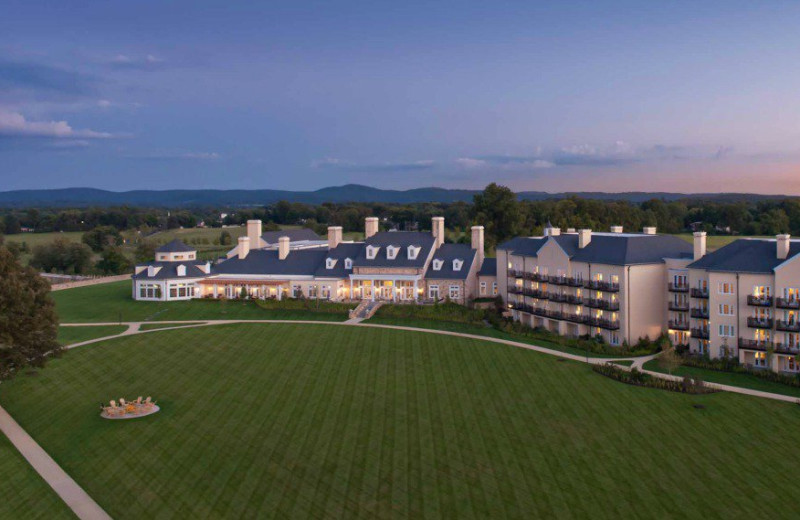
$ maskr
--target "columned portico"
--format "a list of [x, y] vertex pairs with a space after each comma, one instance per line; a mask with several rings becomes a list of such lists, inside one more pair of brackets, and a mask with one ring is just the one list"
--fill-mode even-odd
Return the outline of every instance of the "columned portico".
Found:
[[351, 293], [354, 298], [389, 301], [417, 301], [421, 279], [420, 275], [365, 275], [350, 275]]

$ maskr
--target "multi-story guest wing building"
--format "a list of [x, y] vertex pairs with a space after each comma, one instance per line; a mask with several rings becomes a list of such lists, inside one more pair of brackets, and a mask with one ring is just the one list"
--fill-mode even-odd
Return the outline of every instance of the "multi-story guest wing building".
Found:
[[542, 327], [562, 335], [579, 336], [584, 335], [601, 336], [612, 345], [634, 342], [643, 337], [655, 338], [667, 328], [667, 281], [668, 263], [672, 261], [688, 263], [692, 257], [692, 245], [676, 237], [656, 234], [655, 228], [645, 228], [642, 233], [624, 233], [621, 227], [615, 226], [610, 233], [597, 233], [587, 229], [562, 231], [548, 224], [544, 236], [515, 238], [497, 247], [497, 279], [499, 290], [516, 320], [532, 327]]
[[207, 297], [224, 298], [271, 298], [300, 297], [336, 300], [365, 299], [404, 302], [450, 300], [464, 304], [481, 291], [483, 296], [497, 289], [493, 261], [484, 265], [484, 245], [483, 226], [473, 226], [471, 244], [444, 244], [444, 218], [433, 217], [432, 232], [379, 232], [378, 219], [370, 216], [365, 222], [365, 240], [361, 242], [343, 242], [342, 227], [329, 227], [327, 241], [308, 230], [297, 230], [261, 233], [261, 220], [248, 221], [246, 236], [238, 238], [238, 245], [229, 252], [225, 260], [214, 265], [196, 260], [196, 252], [178, 240], [158, 249], [155, 261], [137, 266], [133, 279], [133, 298], [143, 300], [169, 300]]
[[774, 239], [740, 239], [706, 255], [706, 233], [695, 233], [694, 261], [684, 267], [676, 266], [671, 272], [675, 284], [687, 285], [690, 307], [688, 313], [691, 324], [688, 343], [692, 351], [707, 354], [711, 357], [734, 356], [743, 364], [785, 372], [799, 372], [797, 357], [800, 344], [800, 242], [790, 240], [790, 235], [779, 235]]

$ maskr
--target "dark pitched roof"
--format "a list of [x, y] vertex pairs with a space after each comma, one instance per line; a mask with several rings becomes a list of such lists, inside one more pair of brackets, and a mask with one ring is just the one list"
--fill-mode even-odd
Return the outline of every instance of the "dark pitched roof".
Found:
[[481, 267], [478, 273], [479, 276], [497, 276], [497, 258], [485, 258]]
[[[683, 239], [669, 235], [653, 235], [624, 233], [593, 233], [590, 243], [582, 249], [578, 247], [578, 234], [569, 233], [551, 237], [566, 253], [572, 261], [597, 263], [611, 265], [627, 265], [657, 263], [662, 262], [664, 258], [690, 258], [694, 247]], [[539, 237], [535, 238], [512, 239], [497, 248], [509, 250], [514, 254], [525, 256], [535, 256], [548, 238]]]
[[159, 247], [155, 251], [158, 253], [185, 252], [189, 252], [196, 251], [196, 249], [189, 246], [177, 239], [175, 239], [168, 243]]
[[[422, 268], [434, 244], [434, 238], [430, 233], [418, 232], [379, 232], [366, 240], [366, 246], [371, 245], [381, 247], [374, 259], [366, 259], [366, 247], [360, 252], [358, 258], [354, 260], [354, 265], [358, 267], [393, 267], [402, 268], [413, 267]], [[420, 251], [414, 260], [408, 258], [407, 249], [409, 245], [420, 246]], [[401, 248], [394, 259], [387, 259], [387, 248], [390, 245]]]
[[212, 268], [212, 274], [253, 275], [314, 275], [319, 265], [323, 263], [328, 251], [324, 249], [314, 249], [291, 250], [285, 260], [280, 260], [278, 250], [251, 250], [245, 258], [241, 259], [236, 256], [225, 260]]
[[[362, 241], [355, 243], [340, 243], [335, 249], [328, 250], [322, 262], [317, 268], [314, 276], [321, 277], [334, 277], [341, 278], [346, 277], [352, 273], [352, 269], [345, 269], [345, 259], [349, 258], [354, 261], [366, 246]], [[328, 258], [332, 258], [338, 260], [332, 269], [327, 269], [326, 264]]]
[[260, 237], [268, 244], [278, 244], [279, 238], [285, 236], [289, 237], [291, 242], [304, 241], [316, 241], [325, 240], [325, 239], [316, 234], [313, 230], [305, 228], [300, 228], [298, 229], [294, 229], [264, 232]]
[[[425, 276], [426, 279], [466, 279], [476, 256], [477, 252], [468, 245], [464, 244], [442, 244], [436, 251], [427, 269]], [[453, 260], [460, 259], [464, 262], [459, 271], [453, 271]], [[444, 261], [439, 271], [433, 269], [433, 263], [437, 260]]]
[[[197, 264], [180, 261], [174, 261], [170, 262], [150, 262], [139, 266], [147, 265], [145, 266], [161, 267], [154, 277], [149, 277], [147, 269], [141, 272], [133, 275], [133, 279], [152, 280], [176, 279], [197, 278], [209, 276], [198, 266], [204, 264]], [[183, 264], [186, 268], [186, 275], [181, 277], [177, 275], [177, 267]]]
[[[777, 266], [787, 260], [777, 259], [777, 246], [775, 240], [763, 239], [738, 239], [692, 263], [687, 267], [692, 268], [705, 269], [711, 271], [759, 273], [771, 273]], [[800, 242], [791, 240], [788, 259], [800, 253]]]

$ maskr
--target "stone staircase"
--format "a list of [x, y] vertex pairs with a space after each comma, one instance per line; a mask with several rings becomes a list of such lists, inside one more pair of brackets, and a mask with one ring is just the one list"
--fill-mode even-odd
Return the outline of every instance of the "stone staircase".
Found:
[[357, 319], [360, 321], [371, 318], [384, 302], [380, 301], [362, 300], [356, 308], [350, 311], [349, 315], [350, 319]]

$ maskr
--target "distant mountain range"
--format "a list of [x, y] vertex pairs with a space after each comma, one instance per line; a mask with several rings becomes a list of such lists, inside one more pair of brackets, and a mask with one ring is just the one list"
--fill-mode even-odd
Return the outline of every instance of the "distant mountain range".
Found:
[[[0, 192], [0, 207], [58, 207], [117, 206], [121, 205], [173, 207], [184, 206], [245, 206], [270, 204], [282, 200], [312, 204], [355, 202], [402, 203], [470, 201], [479, 190], [464, 190], [437, 188], [421, 188], [406, 190], [386, 190], [360, 185], [351, 184], [311, 191], [261, 190], [141, 190], [118, 192], [89, 188], [46, 189], [36, 190], [19, 190]], [[574, 192], [552, 193], [534, 191], [518, 192], [519, 198], [523, 200], [557, 199], [573, 196], [592, 199], [640, 202], [656, 198], [668, 201], [683, 199], [698, 199], [722, 201], [754, 200], [784, 198], [784, 195], [764, 195], [729, 193], [714, 193], [688, 194], [661, 192], [632, 192], [616, 193], [594, 192]]]

